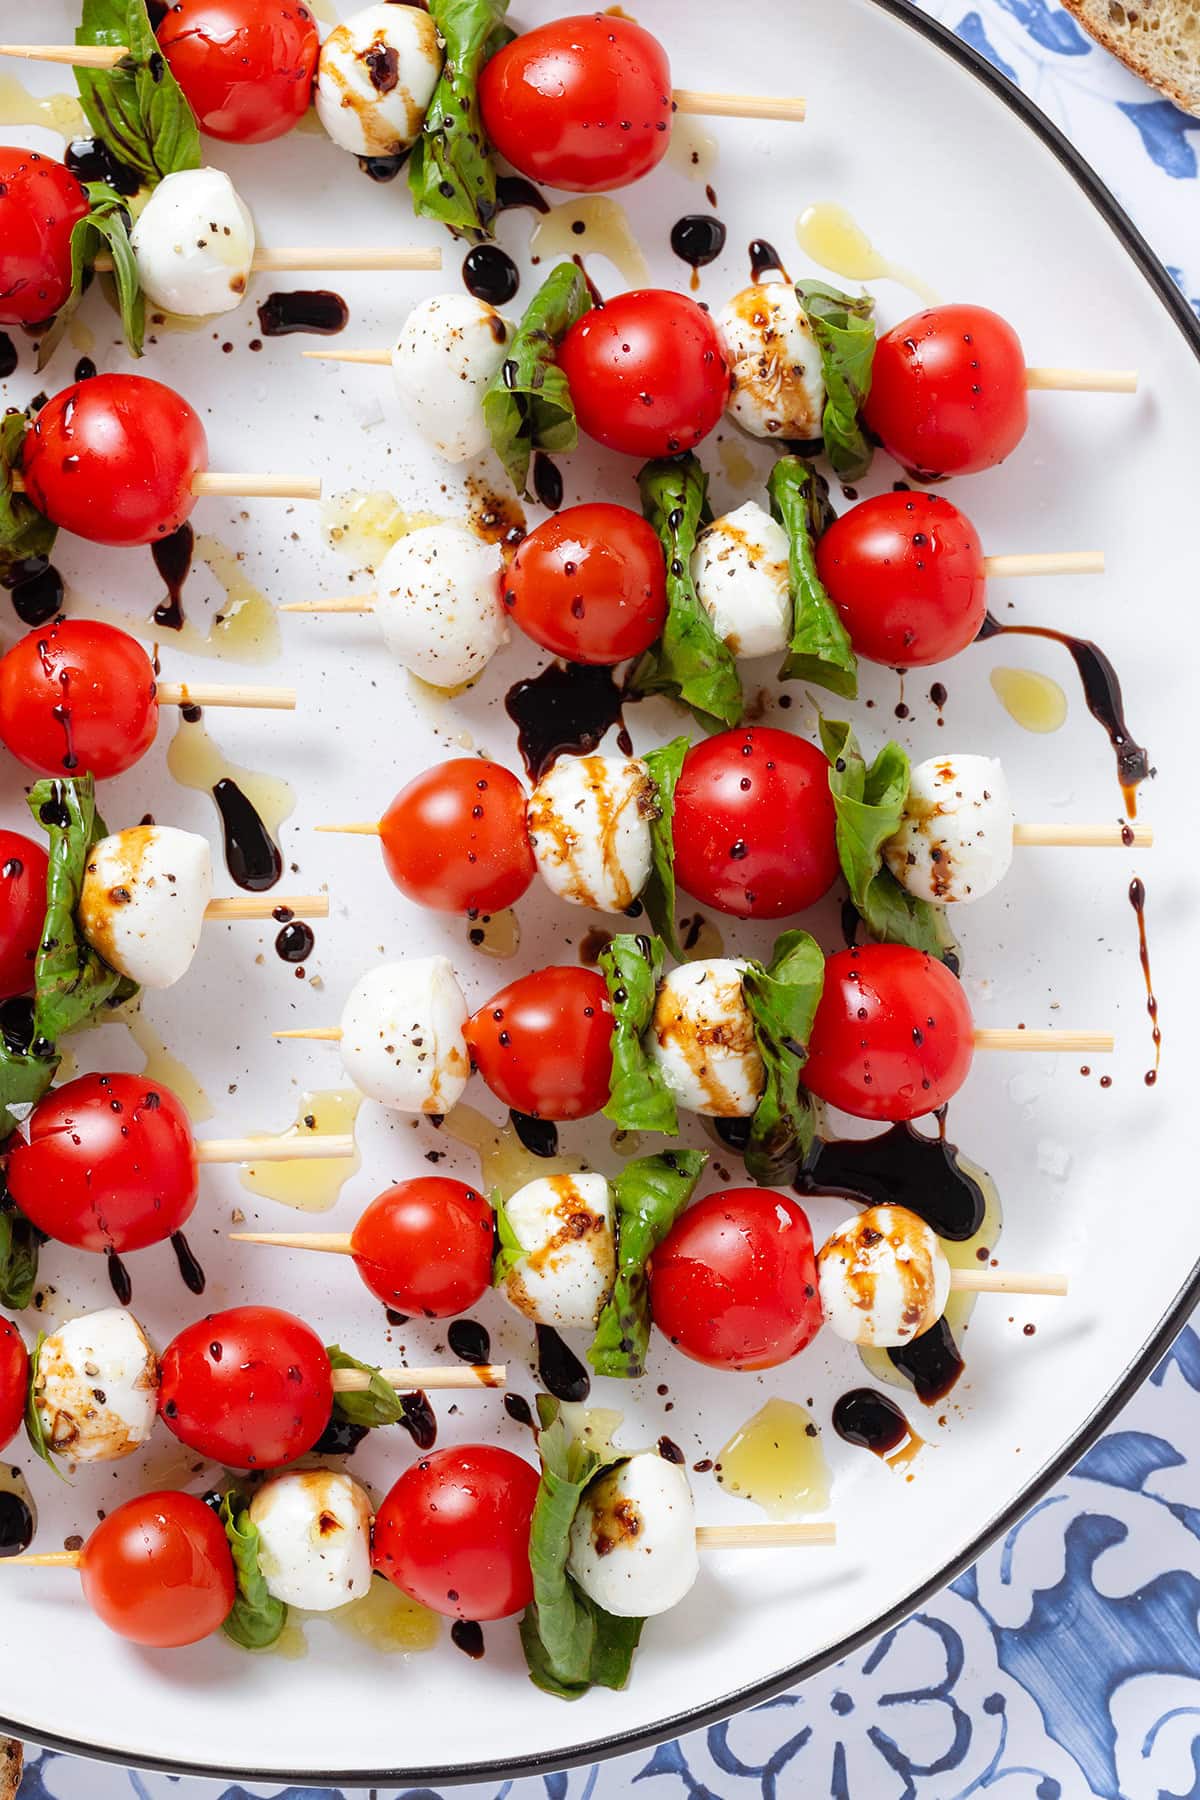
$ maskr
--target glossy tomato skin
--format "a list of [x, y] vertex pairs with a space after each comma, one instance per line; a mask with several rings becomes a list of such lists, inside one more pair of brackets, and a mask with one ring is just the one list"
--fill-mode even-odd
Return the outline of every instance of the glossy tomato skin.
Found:
[[232, 1557], [218, 1513], [197, 1497], [182, 1492], [164, 1491], [137, 1496], [112, 1510], [93, 1531], [83, 1549], [80, 1572], [84, 1594], [93, 1611], [110, 1630], [138, 1644], [154, 1648], [180, 1647], [200, 1641], [220, 1628], [234, 1604], [236, 1588]]
[[858, 1117], [896, 1122], [910, 1120], [945, 1105], [965, 1082], [974, 1055], [973, 1020], [961, 983], [938, 959], [904, 945], [870, 944], [842, 951], [827, 959], [824, 987], [813, 1025], [803, 1083], [820, 1098]]
[[319, 30], [311, 11], [297, 0], [178, 0], [168, 10], [157, 31], [158, 42], [204, 133], [220, 140], [244, 143], [261, 143], [282, 136], [295, 127], [308, 109], [319, 52]]
[[8, 1185], [19, 1208], [48, 1236], [87, 1252], [124, 1254], [165, 1240], [187, 1222], [198, 1196], [198, 1170], [190, 1123], [182, 1103], [171, 1091], [140, 1074], [84, 1075], [52, 1091], [34, 1109], [28, 1122], [28, 1141], [17, 1141], [9, 1156]]
[[70, 235], [76, 223], [88, 213], [88, 200], [82, 184], [60, 161], [25, 148], [4, 147], [0, 149], [0, 325], [32, 325], [47, 320], [62, 307], [71, 289]]
[[825, 755], [804, 740], [774, 728], [740, 727], [696, 743], [686, 755], [675, 795], [674, 832], [677, 881], [692, 898], [734, 917], [773, 919], [796, 913], [816, 903], [831, 887], [839, 872], [835, 835], [835, 816]]
[[0, 741], [27, 767], [48, 776], [91, 772], [98, 780], [115, 777], [138, 762], [154, 741], [158, 722], [154, 668], [144, 649], [130, 635], [102, 622], [60, 618], [20, 639], [0, 661]]
[[776, 1366], [799, 1353], [815, 1337], [822, 1320], [812, 1234], [804, 1210], [789, 1196], [759, 1188], [735, 1188], [710, 1195], [685, 1211], [651, 1258], [649, 1273], [652, 1316], [656, 1325], [684, 1355], [714, 1368], [756, 1370]]
[[441, 1615], [477, 1621], [495, 1620], [522, 1611], [533, 1597], [529, 1556], [530, 1525], [538, 1487], [538, 1472], [524, 1459], [496, 1445], [464, 1445], [436, 1451], [408, 1468], [391, 1488], [376, 1515], [373, 1537], [373, 1567], [408, 1595]]
[[1022, 440], [1028, 421], [1025, 355], [1018, 334], [996, 313], [973, 304], [930, 307], [899, 324], [878, 340], [873, 363], [871, 387], [864, 411], [866, 424], [898, 462], [919, 479], [929, 480], [984, 471], [1005, 459]]
[[181, 396], [160, 382], [138, 375], [106, 373], [68, 387], [50, 399], [34, 419], [23, 443], [23, 472], [29, 499], [56, 525], [90, 541], [111, 546], [149, 545], [177, 530], [194, 507], [193, 479], [207, 467], [207, 439], [199, 416]]
[[568, 330], [558, 349], [557, 361], [567, 377], [580, 428], [590, 437], [612, 449], [643, 459], [691, 451], [720, 421], [729, 393], [729, 368], [719, 334], [709, 314], [688, 297], [664, 290], [649, 289], [627, 292], [588, 313]]
[[842, 618], [857, 654], [871, 661], [902, 668], [927, 666], [950, 658], [975, 640], [986, 615], [986, 577], [981, 539], [968, 518], [940, 495], [894, 490], [859, 503], [840, 516], [817, 542], [818, 572]]
[[645, 519], [624, 506], [601, 502], [573, 506], [547, 519], [523, 540], [508, 568], [503, 593], [504, 605], [519, 628], [542, 647], [574, 663], [611, 666], [646, 650], [660, 637], [667, 614], [665, 562], [657, 534]]
[[526, 892], [537, 870], [525, 828], [525, 791], [517, 777], [504, 766], [477, 758], [457, 758], [435, 766], [415, 778], [396, 796], [381, 820], [381, 842], [386, 867], [393, 882], [411, 901], [436, 910], [459, 914], [498, 911], [513, 904]]
[[[0, 1002], [32, 991], [35, 959], [40, 942], [46, 906], [46, 879], [49, 862], [44, 848], [22, 834], [0, 828]], [[0, 662], [0, 683], [4, 668]]]
[[242, 1470], [275, 1468], [309, 1451], [324, 1432], [332, 1413], [333, 1393], [329, 1357], [316, 1332], [293, 1314], [267, 1306], [241, 1306], [197, 1320], [175, 1336], [160, 1358], [159, 1414], [171, 1432], [185, 1444], [211, 1460]]
[[610, 1096], [613, 1014], [605, 980], [596, 971], [574, 966], [550, 966], [520, 978], [496, 994], [468, 1020], [464, 1033], [474, 1066], [490, 1089], [511, 1109], [547, 1120], [564, 1121], [587, 1117], [601, 1110]]
[[351, 1233], [351, 1249], [359, 1274], [369, 1289], [388, 1307], [404, 1313], [434, 1318], [450, 1318], [472, 1307], [492, 1285], [494, 1214], [486, 1198], [465, 1183], [451, 1178], [429, 1176], [405, 1180], [383, 1191], [364, 1211]]
[[4, 1450], [21, 1429], [24, 1419], [30, 1372], [29, 1357], [23, 1340], [16, 1326], [7, 1318], [0, 1318], [0, 1451]]

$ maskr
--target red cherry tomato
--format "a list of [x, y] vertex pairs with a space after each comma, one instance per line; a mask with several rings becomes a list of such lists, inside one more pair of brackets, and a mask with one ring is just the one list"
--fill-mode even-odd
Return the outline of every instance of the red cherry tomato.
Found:
[[0, 1318], [0, 1451], [6, 1448], [21, 1428], [24, 1419], [30, 1371], [28, 1353], [17, 1327], [8, 1319]]
[[368, 1288], [389, 1308], [433, 1318], [449, 1318], [472, 1307], [491, 1286], [494, 1224], [491, 1205], [474, 1189], [455, 1179], [431, 1176], [405, 1180], [383, 1191], [361, 1215], [351, 1235], [351, 1249], [358, 1271]]
[[559, 656], [580, 664], [611, 665], [640, 654], [660, 637], [667, 613], [665, 569], [659, 538], [647, 521], [626, 507], [608, 503], [587, 503], [570, 508], [544, 521], [523, 540], [508, 569], [502, 598], [515, 623], [537, 643]]
[[853, 505], [823, 535], [817, 543], [818, 572], [843, 619], [856, 652], [869, 660], [897, 667], [919, 667], [949, 659], [975, 640], [986, 614], [986, 579], [982, 546], [975, 528], [962, 512], [938, 495], [896, 490]]
[[932, 307], [900, 323], [877, 342], [870, 389], [864, 412], [867, 425], [901, 466], [925, 480], [983, 471], [1004, 460], [1020, 442], [1028, 423], [1025, 356], [1018, 336], [1006, 321], [988, 309], [971, 304]]
[[59, 161], [26, 148], [4, 147], [0, 149], [0, 325], [33, 325], [49, 319], [63, 304], [71, 289], [71, 234], [75, 224], [88, 213], [88, 199], [80, 181]]
[[197, 1164], [189, 1117], [173, 1092], [141, 1074], [84, 1075], [54, 1090], [35, 1107], [28, 1122], [28, 1141], [17, 1141], [10, 1152], [7, 1176], [12, 1198], [37, 1227], [56, 1240], [90, 1252], [123, 1254], [164, 1240], [186, 1223], [198, 1196]]
[[320, 46], [318, 26], [310, 10], [296, 0], [180, 0], [170, 6], [157, 31], [158, 42], [203, 132], [222, 141], [261, 143], [282, 136], [297, 125], [309, 106]]
[[748, 1371], [773, 1367], [798, 1354], [814, 1338], [822, 1319], [812, 1235], [804, 1210], [789, 1196], [757, 1188], [734, 1188], [711, 1195], [687, 1209], [655, 1252], [649, 1266], [652, 1319], [661, 1331], [688, 1357], [714, 1367]]
[[236, 1585], [232, 1558], [223, 1525], [215, 1511], [201, 1500], [184, 1492], [163, 1491], [137, 1496], [114, 1509], [93, 1531], [82, 1551], [80, 1572], [85, 1598], [101, 1621], [112, 1631], [136, 1643], [153, 1648], [179, 1647], [195, 1643], [219, 1629], [235, 1603]]
[[580, 428], [596, 441], [631, 456], [654, 458], [691, 450], [712, 430], [722, 416], [729, 390], [729, 368], [719, 334], [710, 316], [689, 297], [664, 290], [629, 291], [585, 315], [565, 334], [556, 358], [568, 381]]
[[23, 444], [23, 472], [29, 499], [56, 525], [90, 541], [115, 547], [150, 544], [178, 529], [194, 508], [193, 480], [207, 465], [207, 440], [199, 414], [173, 389], [144, 376], [108, 373], [72, 385], [50, 399], [34, 419]]
[[0, 741], [26, 766], [47, 777], [86, 771], [101, 779], [113, 777], [133, 766], [153, 744], [158, 722], [154, 668], [146, 652], [131, 636], [106, 623], [60, 618], [20, 639], [0, 661]]
[[837, 953], [827, 959], [824, 986], [810, 1038], [802, 1081], [820, 1098], [858, 1117], [896, 1122], [910, 1120], [945, 1105], [961, 1087], [971, 1067], [974, 1045], [972, 1015], [961, 984], [943, 963], [927, 954], [903, 945], [869, 944]]
[[529, 1554], [530, 1525], [539, 1482], [538, 1472], [523, 1458], [494, 1445], [466, 1445], [439, 1450], [407, 1468], [390, 1490], [376, 1514], [373, 1537], [373, 1567], [411, 1597], [441, 1615], [479, 1621], [499, 1619], [523, 1610], [533, 1597]]
[[613, 1014], [606, 983], [596, 971], [572, 966], [551, 966], [522, 977], [500, 991], [468, 1020], [464, 1033], [474, 1065], [489, 1088], [511, 1109], [552, 1121], [569, 1121], [600, 1112], [610, 1096]]
[[[34, 960], [40, 943], [45, 912], [48, 859], [44, 848], [18, 832], [0, 829], [0, 1001], [30, 992], [33, 984]], [[3, 683], [3, 666], [0, 662], [0, 691]]]
[[510, 906], [526, 892], [537, 870], [525, 829], [525, 791], [516, 775], [501, 765], [476, 758], [459, 758], [437, 765], [415, 778], [395, 797], [380, 822], [383, 856], [391, 879], [406, 897], [420, 905], [451, 913], [493, 912]]
[[159, 1414], [174, 1435], [201, 1455], [235, 1469], [266, 1469], [280, 1466], [311, 1450], [329, 1423], [334, 1399], [328, 1354], [315, 1331], [295, 1315], [267, 1306], [241, 1306], [197, 1320], [175, 1336], [160, 1358]]
[[839, 869], [835, 837], [835, 813], [829, 787], [827, 759], [813, 745], [786, 732], [771, 728], [749, 727], [722, 732], [693, 746], [687, 753], [676, 790], [673, 827], [677, 881], [696, 901], [740, 918], [778, 918], [804, 910], [822, 897], [834, 883]]

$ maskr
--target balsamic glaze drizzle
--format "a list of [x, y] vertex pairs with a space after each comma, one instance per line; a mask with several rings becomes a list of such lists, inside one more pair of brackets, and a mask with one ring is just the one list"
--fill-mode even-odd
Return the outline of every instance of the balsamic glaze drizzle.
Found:
[[232, 880], [246, 891], [257, 892], [266, 891], [278, 883], [283, 871], [282, 855], [253, 804], [233, 779], [223, 778], [211, 789], [222, 820], [225, 859]]
[[30, 1506], [21, 1494], [11, 1490], [0, 1491], [0, 1558], [23, 1554], [29, 1547], [34, 1537], [34, 1520]]
[[529, 208], [543, 215], [549, 212], [551, 206], [542, 194], [527, 178], [517, 175], [500, 175], [497, 180], [496, 214], [519, 208]]
[[835, 1403], [832, 1415], [833, 1427], [838, 1436], [848, 1443], [868, 1449], [878, 1456], [885, 1457], [912, 1436], [908, 1422], [900, 1408], [884, 1394], [870, 1388], [858, 1388], [843, 1394]]
[[911, 1122], [903, 1122], [864, 1140], [817, 1139], [794, 1185], [800, 1194], [838, 1194], [866, 1205], [901, 1205], [920, 1216], [941, 1237], [958, 1242], [968, 1241], [979, 1231], [985, 1218], [986, 1198], [982, 1187], [958, 1162], [958, 1148], [941, 1133], [936, 1137], [923, 1136]]
[[191, 1249], [182, 1231], [175, 1231], [169, 1239], [175, 1253], [180, 1273], [186, 1287], [195, 1295], [200, 1295], [205, 1291], [206, 1279], [203, 1269]]
[[520, 1112], [514, 1108], [510, 1108], [509, 1116], [515, 1132], [523, 1147], [533, 1155], [542, 1158], [552, 1158], [557, 1154], [558, 1146], [557, 1126], [553, 1122]]
[[537, 1427], [529, 1402], [524, 1396], [510, 1391], [505, 1393], [503, 1403], [506, 1412], [512, 1421], [536, 1431]]
[[154, 608], [153, 623], [163, 629], [181, 630], [184, 623], [182, 600], [183, 588], [191, 567], [194, 548], [194, 532], [191, 524], [185, 521], [174, 532], [152, 544], [151, 553], [155, 566], [167, 589], [166, 597]]
[[688, 214], [679, 218], [671, 228], [670, 245], [673, 253], [695, 270], [708, 265], [719, 257], [725, 246], [728, 230], [720, 219], [710, 214]]
[[301, 964], [307, 961], [315, 946], [315, 934], [310, 925], [303, 921], [293, 921], [284, 925], [277, 935], [275, 941], [276, 954], [285, 962], [291, 964]]
[[552, 1327], [538, 1324], [536, 1330], [539, 1378], [548, 1393], [563, 1402], [582, 1402], [590, 1394], [590, 1377], [585, 1367]]
[[292, 292], [273, 292], [257, 307], [260, 327], [263, 337], [278, 337], [301, 332], [328, 336], [342, 332], [349, 320], [349, 310], [341, 296], [329, 290], [299, 290]]
[[964, 1362], [947, 1321], [943, 1316], [932, 1328], [903, 1346], [888, 1349], [888, 1357], [895, 1367], [911, 1384], [918, 1398], [926, 1405], [933, 1405], [950, 1392], [963, 1372]]
[[1130, 883], [1128, 897], [1137, 919], [1139, 946], [1139, 957], [1144, 979], [1147, 997], [1147, 1010], [1151, 1023], [1155, 1056], [1153, 1068], [1147, 1070], [1144, 1076], [1145, 1086], [1152, 1087], [1156, 1084], [1161, 1063], [1162, 1030], [1159, 1021], [1158, 1004], [1153, 985], [1145, 916], [1146, 890], [1141, 879], [1135, 877]]
[[58, 570], [43, 557], [35, 556], [13, 561], [0, 574], [0, 584], [9, 590], [13, 607], [20, 621], [31, 629], [48, 623], [61, 611], [64, 598], [64, 585]]
[[447, 1334], [447, 1343], [452, 1353], [466, 1364], [473, 1366], [487, 1365], [491, 1359], [490, 1337], [485, 1327], [476, 1320], [468, 1318], [458, 1318], [450, 1324]]
[[107, 1269], [112, 1289], [122, 1306], [128, 1306], [132, 1297], [132, 1284], [127, 1268], [115, 1251], [111, 1249], [106, 1252]]
[[547, 666], [537, 677], [521, 680], [507, 691], [505, 709], [518, 728], [518, 747], [531, 780], [536, 783], [563, 753], [588, 754], [594, 752], [610, 728], [618, 723], [624, 733], [622, 707], [625, 696], [614, 680], [609, 667], [555, 662]]
[[519, 290], [520, 277], [517, 265], [505, 251], [495, 244], [480, 244], [469, 250], [462, 263], [462, 276], [465, 287], [472, 295], [486, 304], [498, 308], [512, 300]]
[[428, 1397], [422, 1389], [401, 1396], [402, 1417], [399, 1422], [421, 1450], [429, 1450], [434, 1446], [437, 1436], [437, 1420]]
[[455, 1647], [474, 1660], [480, 1660], [485, 1655], [485, 1644], [481, 1627], [477, 1622], [457, 1619], [451, 1625], [450, 1638]]
[[762, 281], [764, 274], [775, 269], [786, 283], [790, 280], [778, 252], [770, 241], [762, 239], [755, 239], [750, 242], [748, 252], [750, 261], [751, 281], [756, 284]]
[[18, 354], [16, 346], [11, 336], [6, 332], [0, 332], [0, 379], [8, 379], [16, 370], [18, 366]]

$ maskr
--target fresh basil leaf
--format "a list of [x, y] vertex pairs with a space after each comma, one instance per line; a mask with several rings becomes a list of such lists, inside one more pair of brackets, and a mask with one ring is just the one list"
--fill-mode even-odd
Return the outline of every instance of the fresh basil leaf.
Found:
[[[37, 1280], [40, 1247], [46, 1238], [20, 1210], [4, 1187], [0, 1192], [0, 1304], [11, 1311], [22, 1311], [31, 1304]], [[48, 1090], [50, 1083], [48, 1077], [44, 1091]]]
[[483, 411], [492, 444], [518, 492], [525, 493], [533, 450], [570, 451], [578, 444], [578, 425], [566, 376], [555, 362], [555, 350], [568, 329], [591, 310], [592, 302], [584, 273], [572, 262], [558, 264], [538, 289], [510, 340], [506, 357], [483, 396]]
[[663, 968], [663, 946], [658, 938], [622, 934], [615, 936], [600, 954], [599, 965], [607, 984], [614, 1015], [610, 1096], [602, 1112], [623, 1131], [646, 1130], [675, 1135], [678, 1131], [677, 1106], [660, 1068], [646, 1053], [643, 1042], [652, 1025], [658, 983]]
[[496, 1249], [493, 1262], [493, 1285], [499, 1287], [504, 1285], [508, 1276], [527, 1254], [509, 1220], [505, 1209], [503, 1197], [498, 1189], [494, 1189], [490, 1195], [495, 1221]]
[[74, 35], [76, 44], [91, 46], [125, 46], [130, 54], [112, 70], [75, 69], [82, 107], [96, 136], [119, 161], [137, 174], [150, 187], [170, 173], [202, 166], [199, 132], [195, 117], [157, 43], [144, 0], [83, 0], [81, 24]]
[[403, 1416], [403, 1398], [382, 1376], [378, 1368], [355, 1358], [335, 1344], [326, 1348], [332, 1370], [353, 1370], [369, 1375], [370, 1387], [361, 1391], [335, 1391], [332, 1417], [369, 1429], [391, 1425], [399, 1422]]
[[819, 944], [806, 932], [794, 929], [779, 936], [767, 966], [753, 962], [743, 975], [742, 988], [767, 1080], [752, 1120], [744, 1157], [748, 1174], [762, 1186], [789, 1185], [812, 1146], [816, 1122], [814, 1104], [800, 1082], [811, 1030], [823, 986], [825, 959]]
[[503, 23], [509, 0], [429, 0], [429, 11], [446, 53], [442, 72], [428, 108], [421, 133], [409, 159], [408, 180], [417, 213], [441, 221], [453, 232], [477, 242], [489, 236], [496, 209], [496, 170], [485, 135], [478, 98], [478, 80], [485, 63], [515, 34]]
[[29, 423], [26, 415], [18, 411], [8, 411], [0, 419], [0, 580], [8, 577], [17, 566], [28, 559], [49, 557], [57, 535], [57, 527], [38, 510], [24, 493], [14, 491], [14, 475], [20, 472], [23, 442]]
[[857, 660], [845, 627], [818, 573], [815, 552], [817, 540], [834, 520], [826, 482], [812, 466], [797, 456], [787, 455], [776, 461], [767, 484], [772, 513], [789, 539], [789, 579], [792, 607], [792, 625], [787, 653], [779, 679], [811, 681], [848, 699], [857, 697]]
[[29, 1379], [27, 1389], [24, 1423], [26, 1435], [32, 1449], [61, 1479], [66, 1480], [47, 1438], [42, 1414], [36, 1403], [37, 1386], [42, 1348], [46, 1340], [47, 1333], [39, 1331], [34, 1348], [29, 1357]]
[[658, 802], [657, 813], [650, 821], [651, 845], [651, 873], [639, 897], [649, 920], [676, 960], [684, 960], [677, 936], [673, 830], [674, 793], [690, 743], [688, 738], [680, 736], [663, 746], [645, 753], [641, 758], [655, 784]]
[[822, 426], [825, 453], [833, 469], [843, 481], [853, 481], [864, 475], [870, 466], [874, 450], [860, 422], [860, 414], [869, 394], [876, 340], [874, 324], [874, 299], [868, 295], [850, 296], [822, 282], [798, 282], [795, 288], [820, 351], [826, 395]]
[[267, 1649], [279, 1639], [288, 1618], [288, 1605], [270, 1595], [260, 1564], [260, 1535], [242, 1495], [231, 1489], [222, 1497], [220, 1515], [233, 1560], [237, 1592], [232, 1608], [221, 1626], [225, 1634], [242, 1647], [254, 1650]]
[[705, 1152], [681, 1149], [629, 1161], [612, 1183], [616, 1217], [617, 1274], [612, 1293], [601, 1313], [587, 1358], [598, 1375], [637, 1380], [644, 1376], [651, 1321], [646, 1267], [653, 1250], [661, 1244], [691, 1196], [708, 1159]]
[[47, 365], [66, 332], [69, 321], [92, 280], [95, 259], [106, 246], [113, 262], [112, 288], [128, 347], [135, 357], [144, 353], [145, 308], [136, 260], [129, 237], [129, 217], [126, 199], [105, 183], [86, 184], [92, 211], [74, 226], [71, 236], [71, 290], [51, 325], [38, 342], [37, 367], [39, 372]]

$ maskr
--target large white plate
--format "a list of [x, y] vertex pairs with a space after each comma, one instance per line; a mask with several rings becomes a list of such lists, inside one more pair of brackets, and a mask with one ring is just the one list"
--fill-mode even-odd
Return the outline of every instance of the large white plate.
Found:
[[[906, 1480], [827, 1430], [832, 1400], [864, 1377], [853, 1351], [827, 1339], [771, 1378], [712, 1378], [655, 1344], [652, 1374], [636, 1393], [596, 1386], [596, 1399], [625, 1408], [627, 1442], [669, 1431], [693, 1459], [712, 1454], [769, 1391], [811, 1402], [832, 1468], [839, 1546], [833, 1553], [710, 1556], [692, 1597], [648, 1629], [629, 1690], [563, 1706], [528, 1685], [512, 1625], [489, 1628], [481, 1666], [451, 1648], [389, 1660], [330, 1627], [310, 1626], [307, 1658], [245, 1657], [219, 1638], [186, 1652], [148, 1656], [105, 1634], [67, 1575], [10, 1572], [0, 1613], [0, 1725], [18, 1734], [135, 1763], [306, 1781], [431, 1783], [566, 1763], [672, 1733], [780, 1688], [898, 1616], [963, 1565], [1075, 1456], [1158, 1354], [1193, 1299], [1200, 1221], [1191, 1190], [1195, 775], [1192, 608], [1200, 371], [1196, 325], [1121, 214], [1020, 96], [911, 8], [865, 0], [790, 0], [739, 26], [715, 0], [659, 0], [647, 13], [688, 86], [806, 92], [807, 127], [719, 124], [718, 202], [730, 243], [701, 290], [716, 303], [744, 281], [747, 240], [769, 236], [800, 269], [792, 221], [809, 202], [836, 199], [942, 295], [990, 302], [1018, 324], [1032, 362], [1140, 366], [1139, 398], [1036, 396], [1030, 436], [1006, 468], [956, 488], [991, 550], [1104, 547], [1108, 579], [1011, 584], [993, 596], [1004, 615], [1094, 633], [1121, 670], [1133, 729], [1147, 738], [1160, 774], [1143, 792], [1159, 845], [1136, 863], [1145, 876], [1167, 1051], [1157, 1090], [1142, 1085], [1150, 1045], [1124, 858], [1108, 853], [1030, 852], [964, 926], [969, 990], [981, 1022], [1112, 1026], [1120, 1039], [1106, 1091], [1071, 1058], [982, 1059], [952, 1114], [952, 1135], [1000, 1184], [1009, 1264], [1070, 1270], [1070, 1301], [980, 1305], [967, 1337], [968, 1374], [948, 1404], [918, 1422], [929, 1443]], [[254, 926], [210, 933], [190, 977], [146, 1013], [212, 1095], [221, 1133], [286, 1125], [302, 1084], [338, 1085], [333, 1049], [271, 1043], [271, 1026], [335, 1021], [346, 984], [381, 955], [450, 944], [474, 997], [553, 956], [570, 961], [588, 920], [530, 900], [519, 961], [497, 965], [467, 948], [463, 928], [418, 915], [393, 893], [371, 842], [314, 838], [314, 822], [373, 815], [408, 775], [463, 740], [515, 759], [503, 693], [536, 659], [518, 638], [472, 694], [450, 703], [420, 698], [377, 646], [368, 621], [288, 618], [272, 680], [295, 680], [304, 699], [298, 715], [211, 714], [211, 732], [236, 760], [288, 776], [299, 797], [284, 837], [291, 884], [329, 883], [336, 905], [302, 987]], [[460, 514], [463, 483], [409, 439], [379, 373], [302, 364], [295, 339], [249, 354], [250, 309], [210, 330], [162, 337], [142, 367], [178, 384], [206, 413], [216, 467], [311, 469], [337, 490], [389, 488], [408, 506]], [[1112, 754], [1056, 647], [1009, 639], [968, 653], [941, 672], [951, 698], [939, 731], [925, 676], [907, 681], [905, 739], [919, 756], [948, 745], [1003, 755], [1022, 817], [1115, 818], [1119, 805]], [[403, 183], [376, 188], [322, 138], [302, 134], [261, 150], [212, 150], [253, 204], [265, 242], [442, 240], [412, 219]], [[235, 1172], [209, 1169], [192, 1235], [209, 1275], [208, 1305], [277, 1298], [363, 1354], [386, 1360], [385, 1324], [348, 1266], [224, 1245], [233, 1208], [277, 1230], [294, 1216], [245, 1194]], [[195, 522], [244, 555], [244, 572], [277, 599], [344, 590], [348, 568], [324, 543], [316, 507], [204, 502]], [[184, 1469], [161, 1439], [147, 1462], [84, 1475], [68, 1490], [32, 1464], [44, 1547], [92, 1524], [97, 1509]], [[158, 592], [145, 557], [62, 542], [73, 611], [115, 607], [144, 618]], [[384, 1181], [422, 1170], [436, 1135], [366, 1108], [359, 1125], [365, 1164], [327, 1223], [345, 1229]], [[157, 817], [210, 831], [212, 805], [168, 778], [162, 747], [104, 795], [109, 820]], [[987, 681], [995, 662], [1045, 668], [1070, 692], [1070, 720], [1057, 736], [1029, 737], [1001, 712]], [[665, 241], [674, 217], [701, 204], [699, 189], [669, 166], [625, 198], [657, 280], [686, 285]], [[353, 316], [346, 343], [382, 344], [436, 277], [346, 280]], [[165, 1247], [133, 1258], [136, 1308], [161, 1343], [196, 1311]], [[51, 1317], [105, 1302], [104, 1270], [52, 1245], [44, 1256]], [[528, 1448], [494, 1395], [439, 1408], [441, 1442], [483, 1435]], [[568, 497], [632, 498], [628, 467], [581, 454], [566, 464]], [[896, 677], [869, 670], [856, 720], [871, 744], [895, 728]], [[383, 1488], [409, 1457], [402, 1434], [380, 1434], [353, 1465]], [[480, 1311], [527, 1393], [527, 1336], [491, 1300]], [[84, 1039], [81, 1066], [141, 1066], [121, 1028]], [[749, 1510], [697, 1477], [701, 1518], [748, 1518]], [[102, 367], [126, 366], [101, 301], [91, 299]], [[418, 1362], [445, 1351], [437, 1328], [395, 1333]], [[73, 8], [47, 0], [36, 35], [65, 37]], [[635, 739], [645, 746], [672, 721], [646, 707], [631, 714]], [[914, 308], [907, 293], [879, 285], [885, 324]], [[737, 497], [720, 459], [707, 447], [718, 505]], [[165, 674], [215, 674], [166, 646]], [[20, 781], [7, 768], [5, 818], [20, 822]], [[22, 403], [35, 388], [27, 358], [8, 395]], [[525, 246], [528, 216], [506, 218], [504, 241]], [[473, 1158], [459, 1150], [439, 1168], [475, 1175]], [[552, 15], [552, 0], [531, 0], [522, 22]], [[843, 1208], [814, 1202], [818, 1229]]]

